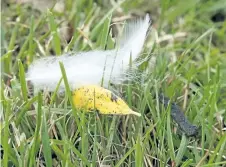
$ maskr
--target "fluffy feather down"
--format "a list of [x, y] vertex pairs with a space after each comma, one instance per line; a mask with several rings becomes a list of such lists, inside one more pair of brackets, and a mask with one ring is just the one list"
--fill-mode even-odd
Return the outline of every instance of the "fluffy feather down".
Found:
[[[123, 81], [123, 77], [128, 67], [131, 55], [133, 61], [137, 58], [142, 49], [146, 36], [150, 23], [150, 19], [148, 15], [143, 19], [139, 19], [128, 23], [125, 27], [122, 40], [121, 39], [120, 45], [117, 49], [104, 51], [100, 50], [85, 52], [81, 52], [70, 54], [66, 54], [58, 57], [52, 56], [44, 58], [37, 60], [29, 67], [27, 75], [27, 80], [31, 81], [34, 86], [40, 89], [46, 89], [52, 92], [56, 87], [59, 81], [62, 76], [61, 71], [59, 66], [59, 62], [63, 63], [65, 68], [70, 87], [72, 90], [79, 87], [83, 85], [100, 85], [103, 78], [103, 83], [105, 87], [108, 87], [109, 82], [114, 83], [119, 81]], [[61, 90], [64, 90], [64, 84], [59, 85]]]

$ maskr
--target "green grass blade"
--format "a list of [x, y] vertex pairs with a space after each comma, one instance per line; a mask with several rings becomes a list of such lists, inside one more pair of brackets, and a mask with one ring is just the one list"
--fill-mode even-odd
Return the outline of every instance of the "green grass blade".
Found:
[[[27, 37], [27, 38], [23, 44], [17, 56], [17, 59], [22, 59], [20, 60], [24, 59], [24, 57], [26, 54], [25, 53], [27, 49], [27, 47], [29, 43], [29, 37]], [[13, 66], [12, 72], [13, 70], [14, 72], [17, 71], [17, 64], [16, 62]]]
[[51, 34], [53, 37], [52, 42], [54, 50], [57, 55], [61, 55], [61, 43], [59, 35], [57, 31], [58, 26], [55, 21], [54, 14], [50, 11], [48, 12], [49, 22], [50, 26]]
[[9, 140], [9, 124], [10, 108], [10, 103], [6, 101], [5, 100], [6, 105], [5, 114], [5, 119], [4, 117], [5, 123], [5, 124], [3, 132], [4, 132], [3, 136], [1, 134], [2, 139], [3, 138], [3, 142], [2, 144], [4, 152], [3, 157], [3, 166], [8, 166], [9, 158], [9, 150], [10, 144], [8, 144]]
[[55, 100], [57, 96], [58, 91], [60, 87], [61, 83], [63, 79], [64, 78], [61, 78], [57, 85], [55, 90], [52, 96], [51, 97], [50, 104], [50, 108], [53, 104], [53, 103]]
[[226, 135], [224, 135], [223, 137], [222, 135], [222, 140], [224, 140], [219, 142], [221, 142], [221, 146], [219, 150], [216, 158], [215, 163], [218, 163], [222, 161], [222, 157], [226, 155], [226, 150], [225, 152], [226, 148], [225, 150], [226, 140], [226, 136], [225, 138]]
[[64, 66], [62, 62], [59, 62], [59, 63], [61, 70], [65, 86], [66, 92], [68, 96], [70, 103], [74, 112], [73, 112], [74, 114], [75, 120], [78, 127], [78, 131], [81, 132], [81, 124], [78, 118], [78, 117], [77, 113], [74, 113], [76, 110], [77, 112], [77, 110], [74, 105], [72, 97], [72, 92], [71, 92], [69, 84], [67, 79], [66, 72]]
[[82, 139], [81, 140], [82, 156], [87, 157], [88, 157], [89, 142], [88, 141], [88, 132], [87, 128], [85, 115], [86, 113], [84, 112], [80, 115], [82, 116], [81, 121], [82, 132], [81, 137]]
[[78, 149], [77, 150], [73, 144], [70, 144], [70, 146], [73, 152], [81, 159], [84, 164], [85, 165], [89, 167], [91, 166], [88, 160], [87, 161], [87, 156], [83, 154], [80, 153]]
[[[106, 47], [108, 39], [109, 35], [110, 30], [109, 32], [111, 21], [112, 15], [108, 15], [110, 16], [104, 21], [103, 26], [101, 33], [101, 38], [99, 38], [100, 40], [100, 45], [101, 49], [105, 50], [107, 46]], [[97, 44], [99, 47], [98, 41]]]
[[[214, 153], [211, 157], [208, 163], [208, 164], [212, 164], [214, 161], [215, 160], [220, 161], [218, 160], [222, 158], [219, 157], [222, 157], [222, 153], [223, 153], [222, 148], [224, 151], [224, 149], [226, 142], [226, 134], [224, 134], [220, 141], [218, 143], [215, 150], [214, 149]], [[219, 150], [220, 152], [221, 154], [219, 154]]]
[[94, 131], [93, 146], [92, 161], [92, 167], [95, 167], [96, 166], [97, 158], [97, 120], [96, 119], [98, 118], [95, 117], [94, 127]]
[[175, 155], [174, 146], [172, 133], [171, 128], [171, 115], [168, 109], [167, 116], [167, 135], [168, 149], [171, 160], [171, 161], [175, 161]]
[[100, 28], [101, 26], [108, 17], [112, 15], [113, 11], [115, 11], [123, 2], [124, 4], [124, 0], [121, 1], [110, 10], [106, 13], [104, 17], [97, 23], [99, 24], [96, 24], [96, 25], [92, 31], [91, 39], [96, 38], [94, 37], [98, 36], [99, 31], [100, 33]]
[[73, 162], [67, 161], [68, 159], [68, 158], [61, 150], [61, 149], [56, 146], [55, 143], [52, 143], [51, 146], [52, 149], [58, 157], [64, 161], [66, 161], [68, 162], [68, 166], [71, 167], [78, 166], [80, 165], [74, 162], [74, 164], [71, 163]]
[[109, 136], [108, 140], [107, 145], [106, 147], [103, 155], [106, 156], [110, 155], [110, 149], [112, 145], [113, 139], [115, 132], [117, 122], [117, 118], [119, 117], [115, 116], [114, 116], [111, 123], [109, 131]]
[[50, 143], [49, 137], [47, 124], [46, 121], [46, 117], [44, 113], [43, 115], [42, 121], [42, 125], [41, 138], [43, 147], [43, 151], [46, 164], [46, 167], [52, 167], [52, 157]]
[[178, 152], [176, 156], [175, 163], [176, 161], [176, 166], [181, 165], [179, 164], [183, 161], [181, 161], [183, 157], [186, 150], [188, 141], [185, 135], [183, 135], [182, 138], [179, 148]]
[[19, 66], [18, 64], [19, 68], [19, 73], [21, 85], [22, 94], [25, 102], [28, 100], [27, 90], [27, 86], [25, 78], [25, 74], [23, 65], [21, 61], [19, 59], [18, 62]]
[[18, 35], [19, 23], [20, 22], [16, 22], [16, 24], [13, 30], [10, 40], [8, 48], [8, 52], [7, 57], [5, 60], [5, 64], [4, 65], [5, 69], [4, 69], [7, 74], [10, 74], [12, 71], [12, 52], [10, 52], [14, 49], [17, 35]]
[[32, 146], [30, 155], [28, 156], [30, 156], [29, 160], [30, 158], [29, 165], [30, 167], [34, 166], [35, 163], [36, 153], [37, 150], [39, 145], [40, 145], [39, 139], [41, 126], [42, 118], [41, 120], [42, 114], [42, 95], [40, 92], [38, 95], [38, 103], [37, 114], [36, 125], [34, 137], [32, 141]]
[[38, 97], [39, 96], [36, 96], [26, 102], [23, 108], [21, 109], [16, 118], [16, 125], [17, 127], [20, 123], [25, 114], [33, 103], [36, 101], [37, 101]]
[[133, 147], [129, 149], [123, 157], [119, 160], [115, 166], [116, 167], [120, 167], [126, 159], [127, 157], [131, 155], [134, 150], [136, 149], [136, 145], [133, 146]]
[[143, 165], [143, 154], [142, 147], [143, 149], [142, 144], [141, 138], [139, 133], [138, 135], [136, 144], [135, 155], [135, 166], [140, 167], [144, 166]]
[[183, 167], [190, 167], [192, 162], [194, 161], [191, 159], [188, 160], [187, 160], [180, 166]]
[[34, 24], [34, 17], [32, 14], [31, 18], [31, 22], [29, 36], [28, 35], [29, 39], [29, 43], [28, 41], [29, 45], [28, 50], [28, 62], [29, 64], [33, 61], [34, 51], [35, 50], [34, 45], [33, 39], [34, 37], [34, 29], [35, 31]]
[[[127, 89], [127, 100], [130, 107], [132, 106], [132, 91], [131, 82], [129, 79]], [[133, 69], [132, 68], [132, 56], [130, 53], [130, 57], [129, 70]]]
[[183, 1], [178, 1], [178, 3], [171, 7], [175, 9], [173, 10], [169, 10], [171, 11], [166, 14], [167, 20], [172, 21], [179, 15], [181, 15], [186, 12], [190, 9], [194, 7], [198, 2], [200, 0], [191, 0], [187, 2]]
[[203, 165], [201, 166], [204, 167], [210, 167], [217, 166], [224, 167], [226, 165], [226, 161], [220, 161], [222, 162], [215, 163], [211, 163]]

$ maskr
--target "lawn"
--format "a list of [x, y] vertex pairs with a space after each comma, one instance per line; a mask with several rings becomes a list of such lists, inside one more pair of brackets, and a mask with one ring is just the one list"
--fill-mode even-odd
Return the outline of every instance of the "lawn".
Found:
[[[66, 0], [55, 5], [53, 1], [35, 0], [29, 3], [28, 0], [6, 0], [1, 3], [1, 104], [0, 112], [1, 144], [1, 165], [18, 167], [33, 166], [69, 166], [131, 167], [180, 166], [184, 167], [199, 166], [226, 166], [226, 48], [226, 0], [190, 0], [186, 1], [168, 0], [137, 0], [112, 1], [88, 0]], [[102, 115], [97, 112], [89, 113], [77, 110], [72, 104], [71, 92], [57, 93], [57, 88], [54, 92], [38, 91], [33, 85], [26, 81], [26, 73], [29, 66], [34, 60], [51, 55], [59, 56], [66, 53], [99, 49], [112, 49], [117, 43], [115, 36], [120, 33], [126, 20], [130, 20], [140, 17], [144, 17], [147, 12], [151, 15], [152, 25], [140, 57], [146, 59], [139, 67], [137, 80], [126, 82], [120, 85], [114, 85], [114, 89], [127, 103], [135, 111], [141, 113], [141, 118], [134, 115], [123, 116], [117, 115]], [[189, 137], [171, 117], [171, 104], [164, 105], [159, 98], [160, 93], [165, 95], [172, 102], [177, 105], [191, 123], [198, 127], [198, 134]]]

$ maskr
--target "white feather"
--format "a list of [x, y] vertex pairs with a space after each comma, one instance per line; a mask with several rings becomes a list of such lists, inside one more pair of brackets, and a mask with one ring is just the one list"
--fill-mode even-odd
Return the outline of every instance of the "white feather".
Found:
[[[125, 27], [122, 40], [121, 39], [120, 45], [117, 49], [104, 51], [100, 50], [85, 52], [71, 53], [56, 57], [51, 56], [37, 60], [29, 67], [27, 74], [27, 80], [31, 81], [34, 86], [40, 89], [47, 89], [52, 92], [56, 87], [59, 81], [62, 76], [59, 64], [59, 62], [63, 62], [66, 72], [67, 78], [69, 82], [70, 87], [72, 90], [81, 86], [90, 84], [99, 85], [103, 78], [103, 83], [105, 87], [108, 87], [109, 82], [113, 83], [123, 80], [122, 76], [128, 68], [131, 56], [133, 61], [137, 58], [142, 49], [146, 36], [149, 26], [149, 17], [148, 15], [143, 19], [139, 19], [135, 21], [128, 23]], [[61, 90], [64, 90], [64, 84], [59, 85]]]

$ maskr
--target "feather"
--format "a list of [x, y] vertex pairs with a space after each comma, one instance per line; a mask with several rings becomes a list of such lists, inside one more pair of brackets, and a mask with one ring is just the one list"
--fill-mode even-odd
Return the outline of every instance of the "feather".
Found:
[[[114, 83], [119, 81], [123, 81], [123, 77], [128, 67], [131, 56], [133, 62], [138, 56], [142, 49], [150, 23], [150, 19], [148, 15], [143, 19], [139, 19], [128, 23], [125, 27], [122, 39], [117, 49], [102, 51], [104, 50], [97, 50], [85, 52], [70, 53], [56, 57], [57, 56], [51, 56], [44, 58], [39, 59], [35, 61], [31, 64], [29, 68], [26, 76], [26, 80], [31, 82], [36, 88], [41, 89], [46, 89], [52, 92], [56, 87], [59, 81], [62, 76], [59, 64], [59, 62], [63, 62], [66, 72], [67, 78], [69, 82], [70, 87], [72, 90], [81, 86], [86, 85], [100, 85], [103, 79], [103, 86], [108, 87], [109, 82]], [[61, 83], [60, 90], [64, 90], [64, 85], [65, 84]]]

